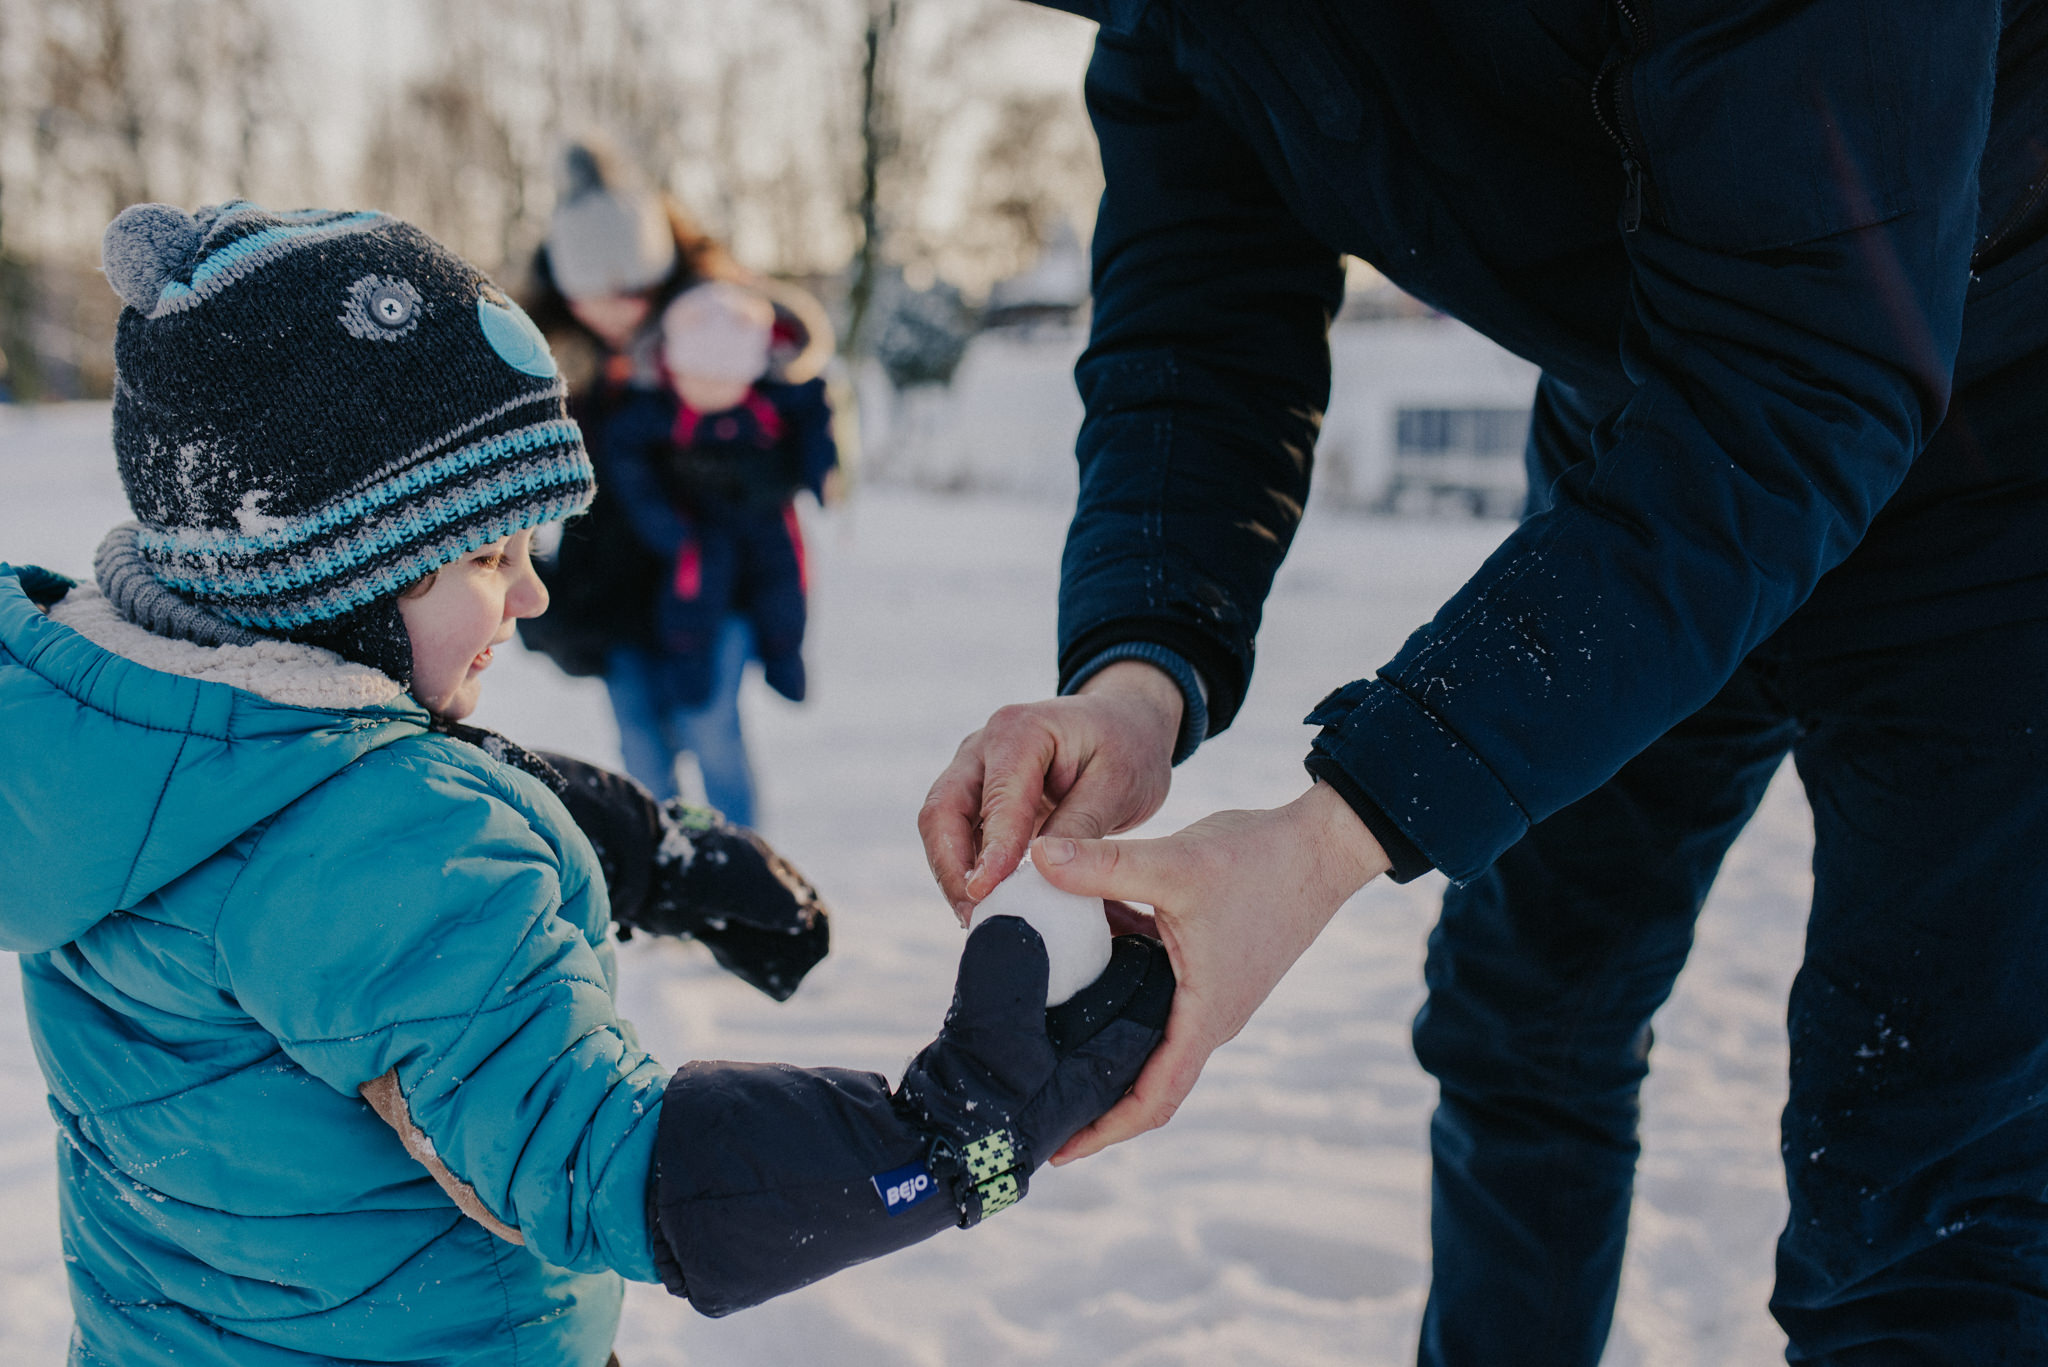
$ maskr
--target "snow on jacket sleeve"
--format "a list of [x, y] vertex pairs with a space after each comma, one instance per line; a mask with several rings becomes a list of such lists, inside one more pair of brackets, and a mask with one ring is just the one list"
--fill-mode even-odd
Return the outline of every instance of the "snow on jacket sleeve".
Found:
[[1104, 30], [1089, 70], [1086, 93], [1102, 153], [1106, 187], [1093, 239], [1095, 311], [1091, 343], [1075, 369], [1087, 414], [1077, 443], [1081, 491], [1063, 559], [1059, 630], [1061, 687], [1111, 646], [1138, 640], [1164, 646], [1196, 665], [1208, 687], [1209, 732], [1229, 726], [1247, 687], [1262, 604], [1301, 517], [1313, 445], [1329, 390], [1327, 326], [1342, 298], [1338, 253], [1313, 238], [1288, 209], [1249, 148], [1203, 105], [1157, 47]]
[[1326, 725], [1315, 752], [1344, 770], [1435, 864], [1458, 880], [1476, 876], [1535, 822], [1593, 790], [1677, 722], [1698, 709], [1858, 544], [1946, 409], [1975, 231], [1976, 167], [1989, 119], [1997, 6], [1912, 0], [1817, 0], [1805, 5], [1752, 4], [1749, 23], [1716, 4], [1659, 0], [1651, 42], [1624, 75], [1623, 114], [1649, 179], [1643, 224], [1627, 235], [1633, 301], [1620, 343], [1633, 398], [1593, 435], [1593, 459], [1571, 468], [1547, 494], [1549, 509], [1528, 520], [1375, 678], [1343, 689], [1311, 718]]
[[[1975, 224], [1975, 168], [1989, 118], [1997, 6], [1917, 0], [1753, 0], [1737, 9], [1703, 0], [1657, 0], [1647, 38], [1621, 70], [1621, 116], [1649, 189], [1641, 227], [1622, 237], [1632, 270], [1629, 318], [1619, 344], [1634, 398], [1594, 433], [1594, 452], [1377, 676], [1339, 689], [1310, 718], [1325, 727], [1310, 764], [1333, 769], [1454, 879], [1474, 877], [1533, 823], [1589, 792], [1713, 693], [1856, 545], [1946, 408]], [[1292, 523], [1273, 512], [1300, 499], [1297, 447], [1313, 423], [1278, 424], [1263, 437], [1218, 416], [1243, 403], [1282, 413], [1324, 385], [1323, 332], [1287, 284], [1305, 279], [1303, 233], [1256, 184], [1235, 142], [1196, 108], [1156, 24], [1129, 36], [1103, 34], [1089, 81], [1108, 185], [1097, 243], [1096, 340], [1078, 370], [1090, 411], [1082, 438], [1083, 486], [1061, 594], [1063, 664], [1157, 614], [1161, 583], [1215, 587], [1220, 600], [1198, 624], [1210, 654], [1180, 645], [1234, 706], [1251, 663], [1247, 633]], [[1213, 673], [1218, 644], [1236, 661], [1234, 674]], [[1200, 357], [1200, 386], [1176, 381]], [[1247, 382], [1263, 384], [1265, 399], [1241, 400]], [[1175, 527], [1217, 528], [1197, 541]], [[1200, 545], [1201, 575], [1182, 567]]]
[[428, 737], [375, 751], [277, 816], [264, 831], [221, 912], [217, 933], [221, 983], [302, 1068], [349, 1096], [395, 1067], [399, 1091], [428, 1148], [495, 1218], [520, 1232], [530, 1249], [550, 1263], [584, 1272], [608, 1267], [636, 1280], [656, 1280], [646, 1214], [647, 1185], [665, 1075], [615, 1015], [610, 971], [584, 929], [603, 920], [602, 894], [566, 814], [553, 813], [537, 786], [435, 753], [456, 743]]

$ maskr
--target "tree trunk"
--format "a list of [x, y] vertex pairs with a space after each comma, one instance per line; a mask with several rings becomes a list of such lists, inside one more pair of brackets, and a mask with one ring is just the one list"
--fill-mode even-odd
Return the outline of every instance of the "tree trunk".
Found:
[[857, 206], [861, 234], [848, 291], [848, 319], [845, 342], [850, 355], [865, 354], [865, 327], [881, 262], [882, 232], [880, 185], [883, 165], [895, 149], [893, 113], [886, 86], [888, 57], [898, 20], [898, 0], [872, 0], [864, 35], [864, 55], [861, 73], [860, 141], [862, 154], [861, 177]]

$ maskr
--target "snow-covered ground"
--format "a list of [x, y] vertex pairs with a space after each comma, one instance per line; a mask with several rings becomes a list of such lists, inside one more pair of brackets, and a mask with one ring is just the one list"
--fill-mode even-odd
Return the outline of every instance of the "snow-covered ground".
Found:
[[[1395, 1364], [1409, 1362], [1426, 1280], [1426, 1125], [1434, 1088], [1408, 1051], [1407, 1024], [1420, 998], [1420, 958], [1442, 884], [1434, 876], [1404, 888], [1377, 884], [1357, 897], [1209, 1072], [1171, 1127], [1079, 1165], [1041, 1174], [1017, 1210], [719, 1322], [645, 1287], [632, 1290], [618, 1351], [626, 1367], [941, 1367]], [[959, 740], [997, 705], [1050, 691], [1060, 506], [873, 487], [814, 526], [813, 701], [793, 708], [753, 688], [749, 716], [769, 833], [826, 890], [835, 912], [834, 954], [781, 1006], [722, 974], [695, 945], [637, 940], [623, 947], [624, 1008], [658, 1058], [780, 1059], [896, 1072], [942, 1019], [960, 934], [931, 887], [913, 825], [918, 801]], [[1637, 1214], [1608, 1367], [1713, 1367], [1780, 1360], [1783, 1342], [1763, 1307], [1784, 1199], [1775, 1143], [1785, 1061], [1781, 1006], [1800, 952], [1811, 827], [1788, 770], [1735, 850], [1704, 916], [1693, 961], [1658, 1023]], [[1312, 510], [1268, 608], [1257, 681], [1238, 724], [1183, 768], [1155, 830], [1169, 830], [1217, 807], [1271, 805], [1299, 792], [1308, 731], [1298, 721], [1326, 690], [1381, 663], [1498, 541], [1503, 523], [1366, 520]], [[13, 973], [0, 974], [0, 1364], [58, 1364], [68, 1330], [48, 1119]], [[99, 532], [126, 514], [105, 437], [104, 408], [0, 411], [0, 558], [85, 574]], [[599, 687], [514, 652], [492, 672], [480, 721], [528, 742], [616, 762], [616, 737]]]

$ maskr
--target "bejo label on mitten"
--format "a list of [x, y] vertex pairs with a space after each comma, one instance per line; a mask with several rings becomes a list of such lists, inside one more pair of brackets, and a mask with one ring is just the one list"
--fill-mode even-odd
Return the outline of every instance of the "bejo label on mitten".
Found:
[[883, 1201], [888, 1214], [895, 1216], [931, 1197], [936, 1192], [936, 1185], [923, 1162], [916, 1162], [894, 1170], [873, 1176], [871, 1180]]

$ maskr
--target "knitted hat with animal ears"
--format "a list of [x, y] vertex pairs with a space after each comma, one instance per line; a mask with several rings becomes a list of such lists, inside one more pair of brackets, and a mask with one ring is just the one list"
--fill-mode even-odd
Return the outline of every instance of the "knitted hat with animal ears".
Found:
[[408, 681], [411, 659], [395, 595], [436, 568], [509, 534], [582, 511], [594, 492], [593, 472], [545, 341], [520, 309], [473, 267], [413, 226], [377, 211], [274, 211], [235, 201], [189, 214], [161, 203], [130, 206], [110, 224], [103, 241], [103, 269], [125, 303], [117, 327], [113, 445], [139, 530], [135, 543], [155, 580], [173, 593], [243, 627], [330, 647]]

